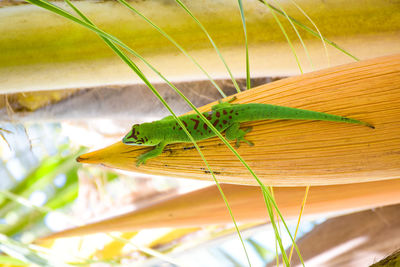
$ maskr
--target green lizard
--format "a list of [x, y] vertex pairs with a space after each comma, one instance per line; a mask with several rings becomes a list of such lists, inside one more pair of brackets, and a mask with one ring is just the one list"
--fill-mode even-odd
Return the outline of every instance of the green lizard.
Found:
[[[254, 103], [246, 104], [230, 104], [235, 98], [227, 102], [221, 102], [213, 106], [211, 111], [203, 114], [219, 132], [225, 131], [226, 140], [236, 140], [236, 147], [238, 147], [241, 141], [245, 142], [250, 145], [254, 144], [245, 138], [246, 133], [251, 132], [251, 127], [244, 130], [240, 129], [240, 123], [244, 122], [270, 119], [317, 120], [358, 124], [374, 128], [371, 124], [357, 120], [340, 116], [324, 113], [275, 105]], [[131, 145], [154, 146], [154, 149], [139, 156], [137, 160], [137, 166], [144, 163], [149, 159], [160, 155], [166, 145], [174, 143], [191, 142], [190, 139], [172, 116], [168, 116], [160, 120], [149, 123], [135, 124], [132, 129], [122, 140], [125, 144]], [[180, 116], [179, 118], [196, 141], [207, 139], [216, 136], [214, 132], [202, 121], [199, 115], [194, 114]]]

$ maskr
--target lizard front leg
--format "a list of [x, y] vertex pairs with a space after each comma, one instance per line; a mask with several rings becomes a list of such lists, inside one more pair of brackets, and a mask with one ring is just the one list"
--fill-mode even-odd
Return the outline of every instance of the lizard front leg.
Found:
[[236, 147], [239, 147], [240, 145], [240, 141], [241, 141], [245, 142], [251, 146], [255, 145], [250, 141], [245, 139], [244, 136], [253, 129], [250, 127], [244, 130], [240, 129], [240, 124], [241, 123], [237, 122], [234, 123], [226, 129], [225, 134], [226, 139], [231, 140], [235, 140], [236, 138]]
[[157, 145], [151, 150], [150, 151], [140, 155], [137, 158], [136, 166], [138, 167], [142, 164], [146, 164], [145, 163], [148, 159], [156, 157], [161, 154], [164, 148], [167, 144], [166, 142], [161, 142]]

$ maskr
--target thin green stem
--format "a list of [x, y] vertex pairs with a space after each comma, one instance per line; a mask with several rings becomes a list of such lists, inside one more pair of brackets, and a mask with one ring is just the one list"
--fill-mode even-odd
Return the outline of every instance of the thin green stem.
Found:
[[[150, 82], [145, 78], [143, 73], [143, 81], [147, 84], [152, 91], [169, 111], [185, 132], [191, 140], [211, 174], [214, 180], [227, 207], [238, 234], [246, 255], [247, 260], [250, 267], [251, 264], [244, 242], [239, 229], [235, 220], [231, 209], [227, 199], [213, 171], [210, 167], [206, 159], [194, 139], [186, 128], [182, 122], [176, 115], [171, 108], [162, 97]], [[135, 72], [137, 71], [141, 72], [137, 66], [117, 47], [110, 41], [107, 38], [100, 36], [112, 50], [114, 50], [120, 58], [130, 66]], [[85, 21], [91, 25], [95, 26], [91, 21], [72, 4], [69, 0], [65, 0]], [[174, 88], [179, 91], [175, 86]]]
[[[275, 234], [276, 239], [278, 242], [282, 255], [283, 261], [285, 262], [286, 266], [289, 266], [289, 262], [279, 234], [277, 226], [274, 220], [271, 219], [271, 224], [272, 224]], [[268, 213], [270, 217], [271, 218], [274, 218], [274, 214], [271, 203], [271, 198], [270, 198], [268, 196], [265, 190], [263, 193], [264, 200], [267, 206]], [[269, 196], [271, 197], [271, 195], [272, 194], [268, 191], [270, 193]]]
[[220, 58], [228, 72], [235, 87], [238, 93], [241, 91], [239, 86], [236, 81], [231, 71], [215, 43], [204, 26], [201, 23], [193, 14], [184, 4], [183, 2], [179, 0], [175, 0], [194, 20], [203, 31], [209, 40], [216, 51], [216, 52]]
[[275, 11], [269, 5], [268, 6], [264, 0], [262, 0], [269, 8], [275, 20], [279, 26], [287, 41], [291, 49], [301, 73], [303, 73], [303, 71], [299, 60], [297, 56], [296, 52], [292, 43], [286, 31], [276, 15]]
[[246, 85], [247, 89], [251, 89], [250, 72], [249, 58], [248, 45], [247, 29], [246, 24], [244, 13], [242, 0], [238, 0], [238, 3], [242, 21], [244, 34], [245, 42], [246, 61]]
[[[324, 41], [333, 47], [357, 61], [359, 61], [359, 59], [355, 56], [341, 47], [337, 44], [330, 40], [325, 37], [321, 36], [321, 35], [293, 17], [289, 16], [289, 19], [294, 23], [300, 27], [304, 30], [315, 36], [319, 38], [323, 38]], [[259, 1], [268, 6], [274, 10], [281, 15], [284, 16], [284, 13], [280, 10], [274, 6], [266, 2], [264, 1], [266, 0], [259, 0]]]
[[[307, 199], [310, 186], [307, 186], [305, 190], [305, 193], [303, 201], [301, 207], [297, 223], [294, 235], [294, 239], [296, 239], [296, 238], [298, 231], [301, 219], [304, 209]], [[292, 257], [293, 251], [293, 247], [292, 245], [289, 255], [289, 262], [290, 262]]]
[[124, 0], [118, 0], [118, 1], [136, 14], [140, 16], [142, 18], [153, 27], [161, 34], [177, 47], [180, 51], [194, 63], [207, 77], [220, 93], [222, 97], [226, 97], [225, 93], [222, 90], [216, 83], [204, 68], [200, 66], [200, 65], [193, 57], [189, 55], [185, 49], [180, 45], [168, 34], [155, 24], [149, 19], [132, 6], [126, 1]]
[[[298, 37], [298, 38], [302, 45], [308, 60], [312, 68], [313, 70], [314, 68], [312, 61], [310, 57], [309, 52], [301, 36], [293, 22], [290, 20], [288, 15], [281, 5], [275, 0], [274, 0], [277, 5], [281, 10], [284, 14], [287, 19], [291, 25], [295, 32]], [[303, 73], [301, 69], [300, 68], [301, 73]]]
[[[73, 21], [85, 27], [110, 40], [114, 43], [119, 45], [124, 48], [128, 51], [136, 56], [140, 59], [163, 79], [186, 101], [199, 116], [208, 126], [221, 140], [232, 152], [246, 168], [261, 187], [263, 191], [271, 202], [277, 211], [281, 218], [289, 235], [293, 242], [293, 237], [292, 237], [288, 228], [276, 204], [263, 184], [259, 179], [254, 172], [249, 166], [241, 157], [238, 153], [221, 134], [204, 116], [186, 97], [151, 65], [146, 61], [142, 57], [129, 47], [122, 42], [117, 38], [103, 31], [92, 25], [73, 16], [67, 12], [60, 8], [46, 1], [36, 0], [25, 0], [33, 4], [53, 12], [64, 17]], [[146, 84], [160, 100], [163, 104], [167, 104], [158, 93], [147, 80], [141, 72], [135, 70], [138, 70], [137, 66], [132, 62], [132, 65], [129, 65]], [[179, 119], [178, 121], [183, 129], [186, 129]], [[298, 250], [297, 245], [295, 245], [296, 250], [299, 254]], [[173, 110], [169, 109], [171, 113]], [[123, 60], [128, 64], [130, 63]], [[175, 114], [175, 119], [177, 119]]]
[[[317, 32], [319, 37], [320, 38], [323, 45], [324, 49], [328, 64], [329, 67], [330, 65], [330, 59], [327, 47], [323, 37], [319, 29], [312, 19], [308, 16], [306, 12], [293, 0], [290, 1], [300, 10], [300, 11], [310, 22], [313, 25]], [[292, 21], [291, 19], [290, 21]]]

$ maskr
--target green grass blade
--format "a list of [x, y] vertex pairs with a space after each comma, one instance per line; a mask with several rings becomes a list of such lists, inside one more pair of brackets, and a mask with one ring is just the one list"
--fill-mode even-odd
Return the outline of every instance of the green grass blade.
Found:
[[250, 75], [249, 56], [248, 49], [248, 45], [247, 30], [245, 18], [244, 13], [242, 0], [238, 0], [238, 2], [241, 18], [243, 27], [245, 42], [246, 61], [246, 85], [247, 89], [251, 89]]
[[[310, 186], [307, 186], [305, 192], [305, 194], [301, 207], [298, 219], [295, 231], [294, 238], [295, 239], [297, 235], [300, 223], [300, 222], [304, 209], [308, 195]], [[290, 261], [292, 257], [293, 249], [294, 247], [292, 246], [290, 250], [289, 258], [289, 262]]]
[[[186, 265], [180, 262], [179, 262], [168, 256], [155, 250], [149, 248], [145, 246], [139, 245], [133, 242], [132, 241], [113, 234], [106, 234], [115, 240], [119, 241], [125, 244], [129, 244], [135, 247], [140, 251], [153, 257], [161, 259], [167, 262], [169, 262], [177, 266], [183, 267], [186, 266]], [[67, 1], [69, 0], [65, 0]]]
[[258, 242], [251, 238], [245, 240], [247, 241], [247, 242], [251, 244], [251, 245], [258, 255], [262, 261], [266, 261], [268, 257], [273, 255], [273, 253], [260, 244]]
[[183, 2], [179, 0], [175, 0], [193, 19], [203, 31], [216, 51], [216, 52], [220, 58], [228, 72], [235, 87], [238, 93], [239, 92], [241, 91], [240, 88], [232, 74], [231, 71], [223, 57], [218, 48], [206, 29], [201, 23], [193, 14], [184, 4]]
[[[119, 45], [140, 59], [170, 85], [193, 109], [199, 116], [221, 140], [226, 145], [245, 167], [261, 187], [268, 197], [275, 208], [277, 209], [276, 203], [274, 201], [269, 192], [246, 162], [241, 157], [238, 153], [222, 135], [186, 97], [151, 65], [132, 49], [127, 46], [117, 38], [107, 33], [88, 23], [77, 18], [58, 7], [46, 1], [34, 0], [25, 0], [31, 3], [53, 12], [77, 23], [93, 31]], [[190, 137], [187, 130], [179, 119], [174, 114], [172, 110], [151, 84], [138, 69], [134, 63], [130, 62], [129, 58], [123, 56], [118, 54], [137, 74], [149, 87], [152, 91], [167, 108], [180, 125]], [[196, 148], [199, 151], [197, 144], [193, 142]], [[288, 232], [289, 236], [293, 239], [289, 230]], [[288, 230], [286, 223], [285, 225], [286, 229]], [[297, 245], [296, 247], [295, 247], [298, 252]], [[210, 170], [212, 174], [214, 173]]]
[[[314, 22], [300, 6], [293, 0], [290, 1], [296, 6], [296, 7], [310, 22], [314, 27], [318, 34], [318, 35], [322, 42], [324, 49], [328, 64], [329, 67], [330, 65], [330, 59], [327, 47], [324, 38], [319, 30], [317, 26]], [[292, 21], [291, 18], [290, 21]]]
[[231, 253], [227, 253], [227, 252], [221, 249], [216, 250], [228, 261], [229, 261], [230, 265], [230, 266], [235, 267], [243, 267], [243, 265], [242, 265], [233, 257]]
[[50, 211], [45, 207], [37, 206], [33, 204], [27, 199], [11, 192], [6, 190], [0, 190], [0, 195], [1, 195], [6, 198], [11, 200], [12, 201], [20, 204], [29, 208], [33, 208], [41, 212], [45, 213]]
[[293, 45], [291, 41], [279, 19], [276, 15], [275, 10], [270, 7], [264, 0], [262, 0], [264, 4], [266, 4], [269, 9], [270, 9], [271, 13], [273, 16], [275, 20], [279, 26], [287, 41], [291, 49], [301, 73], [303, 73], [303, 71], [299, 60], [296, 53]]
[[[65, 198], [68, 198], [70, 194], [63, 194], [60, 199], [56, 198], [52, 200], [47, 204], [43, 207], [32, 204], [28, 199], [18, 196], [10, 192], [4, 190], [0, 192], [2, 194], [13, 201], [17, 202], [33, 210], [37, 213], [42, 213], [42, 215], [47, 214], [45, 213], [53, 212], [60, 207], [59, 202], [65, 202]], [[142, 246], [135, 244], [129, 240], [124, 239], [120, 237], [111, 234], [107, 234], [112, 238], [119, 241], [123, 242], [126, 244], [130, 244], [134, 246], [139, 250], [151, 256], [160, 258], [166, 261], [177, 265], [178, 266], [184, 266], [181, 264], [176, 264], [178, 263], [171, 258], [167, 256], [152, 249], [146, 248]], [[81, 223], [67, 215], [63, 214], [63, 217], [71, 223], [75, 225], [81, 225]], [[73, 264], [76, 265], [81, 265], [86, 263]], [[78, 193], [76, 189], [76, 194], [73, 192], [74, 196]], [[32, 220], [32, 216], [29, 216], [29, 219]], [[85, 259], [81, 259], [85, 262], [88, 261]], [[71, 190], [66, 189], [70, 192]]]
[[[286, 230], [289, 235], [289, 236], [296, 251], [303, 266], [305, 266], [305, 264], [304, 263], [298, 247], [292, 235], [291, 234], [289, 229], [276, 203], [272, 198], [270, 203], [271, 203], [275, 209], [282, 222], [283, 223]], [[271, 195], [269, 194], [265, 194], [265, 197], [270, 198], [271, 198]]]
[[20, 260], [13, 257], [6, 256], [2, 255], [0, 255], [0, 265], [5, 266], [11, 265], [12, 266], [26, 266], [29, 264], [25, 262]]
[[275, 251], [276, 255], [275, 253], [276, 257], [275, 256], [276, 260], [276, 266], [279, 266], [280, 262], [279, 260], [278, 247], [278, 242], [276, 238], [275, 239]]
[[1, 194], [14, 201], [24, 206], [31, 208], [31, 210], [27, 212], [26, 210], [20, 209], [12, 211], [19, 217], [14, 223], [9, 225], [2, 228], [1, 232], [9, 236], [12, 236], [28, 229], [33, 225], [37, 223], [43, 219], [46, 214], [52, 210], [61, 208], [72, 203], [76, 199], [78, 195], [78, 186], [77, 167], [67, 174], [68, 180], [67, 184], [61, 188], [57, 188], [54, 195], [41, 207], [34, 205], [28, 200], [9, 192], [5, 191], [0, 191], [0, 195]]
[[62, 267], [72, 266], [50, 258], [46, 255], [32, 249], [31, 246], [21, 243], [17, 241], [13, 240], [5, 235], [0, 234], [0, 251], [2, 251], [8, 255], [23, 262], [28, 263], [32, 263], [38, 266], [47, 267], [57, 266]]
[[[16, 194], [23, 194], [24, 191], [29, 188], [40, 179], [45, 175], [56, 168], [57, 168], [57, 165], [61, 163], [60, 160], [55, 157], [51, 157], [44, 160], [41, 165], [36, 168], [36, 169], [32, 171], [27, 175], [20, 181], [11, 188], [7, 190], [10, 191]], [[4, 213], [1, 212], [4, 206], [8, 205], [9, 201], [8, 199], [1, 199], [0, 202], [0, 217], [4, 216]]]
[[[150, 82], [145, 78], [144, 74], [142, 74], [142, 79], [170, 112], [175, 119], [189, 137], [203, 160], [206, 166], [210, 172], [222, 196], [227, 207], [236, 229], [245, 252], [248, 262], [250, 267], [251, 265], [250, 260], [242, 237], [231, 209], [226, 197], [221, 188], [215, 176], [215, 175], [201, 151], [196, 142], [181, 121], [176, 115], [171, 108], [165, 101]], [[117, 47], [107, 39], [101, 36], [101, 37], [117, 54], [119, 56], [135, 71], [140, 71], [136, 65]], [[88, 23], [94, 26], [95, 25], [68, 0], [65, 1]], [[205, 121], [209, 121], [205, 118], [204, 119]], [[174, 88], [179, 91], [175, 86]]]
[[[272, 203], [276, 208], [276, 204], [271, 196], [269, 192], [246, 162], [243, 160], [239, 154], [229, 143], [222, 135], [204, 116], [186, 97], [183, 93], [170, 82], [159, 72], [150, 64], [142, 57], [133, 50], [111, 35], [108, 34], [91, 25], [88, 28], [94, 29], [95, 32], [100, 34], [105, 37], [120, 45], [136, 56], [140, 59], [150, 68], [157, 74], [172, 88], [180, 95], [199, 116], [203, 121], [221, 140], [233, 153], [240, 161], [250, 173], [257, 182], [262, 188], [263, 191], [269, 195], [269, 199], [273, 201]], [[146, 79], [140, 72], [138, 74], [140, 78], [142, 78], [152, 91], [167, 108], [171, 113], [175, 119], [177, 119], [172, 110], [165, 101], [158, 93], [155, 89]], [[184, 130], [185, 130], [189, 137], [193, 140], [191, 136], [186, 129], [180, 120], [176, 120]], [[85, 23], [74, 17], [80, 24], [85, 26]], [[197, 144], [193, 141], [196, 148], [199, 151]], [[213, 171], [210, 170], [210, 171], [216, 181]], [[127, 58], [127, 64], [129, 64], [129, 58]], [[38, 1], [36, 0], [26, 0], [29, 1]], [[62, 13], [66, 11], [61, 10]], [[133, 61], [130, 63], [134, 65]], [[290, 232], [287, 233], [291, 236]]]
[[276, 239], [278, 242], [278, 244], [282, 254], [282, 257], [287, 267], [288, 266], [290, 265], [288, 259], [287, 255], [282, 243], [282, 239], [280, 237], [277, 226], [275, 222], [274, 216], [273, 208], [272, 207], [271, 198], [269, 198], [267, 192], [265, 191], [263, 191], [263, 196], [267, 207], [268, 213], [271, 219], [271, 224], [272, 224]]
[[136, 14], [140, 16], [142, 18], [153, 27], [161, 34], [177, 47], [180, 51], [194, 63], [207, 77], [214, 86], [215, 86], [222, 96], [222, 97], [226, 97], [225, 93], [222, 90], [215, 82], [205, 69], [202, 67], [200, 65], [193, 57], [189, 55], [185, 49], [180, 45], [169, 35], [159, 27], [156, 25], [149, 19], [132, 6], [127, 2], [124, 0], [118, 0], [118, 1]]
[[[318, 38], [320, 38], [322, 37], [325, 42], [338, 50], [352, 58], [357, 61], [359, 61], [359, 59], [334, 42], [322, 36], [318, 33], [302, 23], [298, 20], [290, 16], [289, 15], [289, 19], [294, 23], [300, 27], [304, 30], [308, 32]], [[258, 0], [261, 2], [274, 10], [279, 14], [283, 16], [284, 16], [284, 13], [280, 10], [274, 6], [266, 2], [264, 1], [266, 0]]]
[[[275, 0], [274, 0], [278, 7], [284, 14], [287, 20], [288, 20], [292, 27], [298, 37], [298, 38], [302, 45], [308, 60], [312, 68], [313, 70], [314, 68], [314, 67], [311, 59], [307, 48], [301, 36], [293, 22], [290, 19], [288, 15], [281, 5]], [[301, 72], [301, 69], [300, 70]]]
[[[275, 11], [263, 0], [263, 3], [268, 6], [270, 10], [281, 29], [283, 34], [284, 34], [292, 50], [300, 71], [302, 74], [303, 72], [301, 66], [296, 53], [292, 44], [285, 30], [279, 20], [275, 14]], [[281, 11], [284, 15], [289, 21], [292, 27], [296, 33], [303, 47], [311, 65], [313, 68], [313, 65], [307, 49], [304, 43], [302, 38], [297, 29], [293, 23], [290, 19], [288, 15], [277, 2], [279, 9], [280, 7]], [[278, 243], [280, 247], [282, 253], [282, 257], [286, 265], [290, 265], [290, 260], [291, 256], [290, 254], [289, 259], [286, 254], [282, 249], [282, 245], [280, 240], [278, 238]], [[271, 220], [274, 230], [277, 234], [277, 230], [275, 224]], [[291, 237], [293, 244], [293, 248], [295, 245], [295, 237], [293, 239], [291, 235]], [[302, 264], [304, 265], [304, 262], [302, 261], [302, 257], [299, 255]], [[297, 230], [295, 234], [296, 237], [297, 232]]]
[[[53, 156], [45, 160], [43, 165], [40, 166], [33, 171], [23, 179], [21, 183], [9, 190], [10, 192], [23, 197], [28, 197], [32, 193], [37, 190], [41, 190], [49, 184], [58, 175], [67, 172], [77, 165], [75, 159], [77, 156], [85, 151], [85, 149], [80, 149], [74, 153], [64, 158], [59, 155]], [[8, 198], [1, 200], [0, 207], [0, 217], [3, 217], [9, 212], [16, 208], [16, 203], [11, 202]]]

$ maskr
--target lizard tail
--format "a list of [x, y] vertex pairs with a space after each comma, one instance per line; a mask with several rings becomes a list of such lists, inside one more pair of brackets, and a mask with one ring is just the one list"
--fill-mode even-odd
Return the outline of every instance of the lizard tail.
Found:
[[369, 123], [351, 118], [320, 112], [294, 108], [274, 105], [266, 104], [261, 104], [254, 103], [250, 104], [244, 105], [240, 109], [247, 109], [247, 113], [245, 110], [240, 111], [238, 110], [238, 117], [242, 113], [248, 116], [242, 118], [246, 121], [256, 120], [271, 119], [313, 120], [317, 120], [337, 122], [342, 122], [362, 125], [374, 129], [375, 127]]

